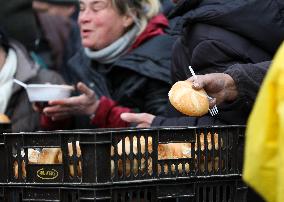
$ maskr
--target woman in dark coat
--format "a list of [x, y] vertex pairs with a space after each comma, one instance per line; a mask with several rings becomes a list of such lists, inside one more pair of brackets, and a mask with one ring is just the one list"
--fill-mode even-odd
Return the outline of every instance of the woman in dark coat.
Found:
[[81, 95], [64, 100], [51, 102], [49, 104], [55, 106], [44, 109], [44, 112], [55, 120], [63, 118], [69, 115], [82, 115], [86, 117], [91, 116], [91, 123], [97, 127], [123, 127], [128, 126], [128, 123], [121, 120], [119, 115], [123, 112], [146, 112], [158, 115], [163, 114], [167, 105], [167, 94], [171, 84], [170, 71], [171, 51], [175, 38], [166, 34], [165, 31], [168, 25], [167, 19], [161, 14], [159, 14], [160, 8], [159, 0], [117, 0], [113, 1], [109, 0], [103, 0], [96, 3], [91, 0], [81, 0], [78, 22], [80, 27], [83, 47], [69, 62], [69, 66], [66, 70], [69, 74], [69, 79], [70, 83], [84, 82], [78, 84], [77, 87]]

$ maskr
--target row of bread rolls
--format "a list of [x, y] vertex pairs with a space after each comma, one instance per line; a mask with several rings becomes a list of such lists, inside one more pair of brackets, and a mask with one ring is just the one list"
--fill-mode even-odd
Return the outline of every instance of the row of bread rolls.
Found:
[[[158, 160], [169, 159], [192, 158], [191, 153], [191, 143], [170, 143], [166, 144], [158, 144]], [[138, 161], [134, 159], [133, 164], [133, 168], [134, 175], [138, 175], [138, 168], [142, 174], [146, 172], [146, 166], [148, 163], [148, 173], [151, 173], [153, 171], [152, 166], [152, 160], [150, 157], [146, 163], [145, 159], [141, 159], [140, 168], [138, 166]], [[207, 150], [212, 150], [214, 144], [214, 149], [217, 150], [219, 149], [218, 134], [216, 133], [212, 134], [208, 133], [206, 137], [207, 141]], [[194, 150], [197, 151], [198, 147], [197, 142], [197, 136], [199, 136], [200, 150], [205, 151], [205, 138], [203, 132], [199, 135], [200, 136], [196, 135], [196, 142], [194, 146]], [[209, 170], [213, 166], [217, 169], [219, 164], [218, 163], [219, 158], [216, 156], [213, 162], [209, 155], [208, 162], [208, 166]], [[128, 156], [130, 153], [130, 140], [127, 136], [125, 139], [125, 152]], [[138, 149], [137, 138], [133, 136], [133, 148], [132, 152], [137, 155]], [[126, 160], [125, 171], [125, 175], [129, 176], [131, 171], [130, 160]], [[123, 162], [121, 159], [118, 163], [118, 175], [122, 177], [123, 171]], [[145, 146], [145, 139], [140, 139], [141, 154], [144, 154], [146, 149]], [[205, 158], [203, 154], [200, 159], [199, 165], [199, 169], [204, 170]], [[148, 153], [152, 153], [152, 140], [150, 137], [148, 140]], [[118, 155], [122, 155], [122, 139], [117, 146]], [[188, 172], [190, 171], [189, 165], [185, 165], [185, 171]], [[178, 171], [181, 172], [182, 170], [182, 166], [180, 163], [178, 166]], [[114, 162], [112, 162], [112, 176], [114, 171]], [[158, 173], [161, 174], [161, 167], [158, 167]], [[175, 169], [173, 165], [171, 165], [171, 170], [174, 171]], [[113, 147], [110, 155], [114, 155]], [[220, 141], [221, 145], [223, 145], [222, 138]], [[197, 158], [197, 155], [194, 156]]]
[[[158, 144], [158, 160], [167, 159], [192, 158], [191, 153], [191, 143], [170, 143], [166, 144]], [[62, 152], [60, 148], [45, 148], [40, 151], [33, 149], [28, 149], [28, 155], [29, 163], [34, 164], [55, 164], [62, 163]], [[146, 173], [146, 166], [147, 164], [149, 174], [152, 172], [152, 158], [149, 158], [147, 162], [145, 162], [145, 158], [143, 158], [140, 163], [140, 167], [137, 159], [135, 159], [133, 163], [133, 167], [134, 175], [138, 175], [138, 169], [142, 173]], [[216, 133], [212, 135], [208, 132], [207, 137], [207, 149], [210, 150], [213, 148], [213, 140], [214, 142], [215, 151], [219, 149], [218, 136]], [[153, 150], [152, 145], [152, 138], [148, 138], [147, 148], [146, 147], [144, 138], [140, 138], [141, 153], [144, 154], [147, 149], [148, 153], [151, 154]], [[82, 163], [80, 159], [79, 160], [77, 167], [70, 163], [69, 168], [70, 176], [74, 176], [74, 169], [76, 169], [79, 177], [82, 175]], [[138, 154], [138, 140], [135, 135], [133, 138], [133, 148], [132, 152], [135, 154]], [[125, 143], [125, 152], [128, 156], [130, 153], [130, 140], [128, 137], [124, 139]], [[200, 150], [205, 150], [204, 135], [202, 132], [199, 136]], [[118, 169], [118, 175], [121, 176], [123, 175], [123, 161], [119, 160], [117, 165]], [[126, 167], [125, 174], [127, 177], [130, 173], [130, 160], [127, 159], [125, 167]], [[76, 149], [77, 157], [81, 157], [81, 151], [79, 141], [76, 141]], [[117, 145], [117, 151], [118, 155], [122, 156], [122, 139]], [[71, 143], [68, 143], [68, 155], [71, 156], [73, 155], [73, 148]], [[17, 179], [18, 177], [18, 166], [16, 160], [14, 163], [14, 172]], [[200, 160], [202, 165], [200, 165], [199, 169], [204, 168], [204, 162], [205, 156], [201, 156]], [[22, 161], [22, 174], [24, 178], [26, 175], [25, 165]], [[111, 169], [112, 177], [114, 174], [114, 163], [115, 162], [111, 161]], [[219, 167], [218, 166], [218, 159], [216, 156], [214, 160], [215, 168]], [[194, 146], [195, 152], [197, 149], [197, 134], [196, 136], [196, 142]], [[171, 165], [171, 168], [166, 168], [163, 170], [167, 171], [168, 169], [175, 170], [174, 166]], [[189, 165], [185, 165], [185, 169], [187, 172], [190, 170]], [[111, 156], [115, 155], [113, 146], [111, 149]], [[178, 167], [178, 171], [182, 171], [182, 166], [181, 163]], [[212, 164], [213, 163], [209, 156], [209, 168]], [[158, 167], [158, 172], [161, 173], [161, 167]], [[223, 144], [221, 138], [221, 145]]]

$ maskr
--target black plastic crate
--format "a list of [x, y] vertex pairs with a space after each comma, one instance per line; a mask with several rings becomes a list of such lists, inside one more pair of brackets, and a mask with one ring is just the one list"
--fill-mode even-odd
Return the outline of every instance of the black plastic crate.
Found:
[[193, 182], [189, 182], [189, 180], [177, 181], [168, 180], [161, 183], [145, 183], [133, 185], [126, 185], [84, 188], [58, 187], [37, 187], [31, 186], [27, 187], [23, 186], [1, 186], [0, 200], [10, 202], [34, 201], [71, 202], [104, 201], [126, 202], [141, 201], [150, 201], [179, 202], [246, 202], [247, 188], [240, 180], [231, 180], [223, 179], [221, 180], [210, 180], [212, 181], [201, 180]]
[[11, 132], [11, 124], [7, 123], [0, 123], [0, 134], [5, 133]]
[[[0, 178], [0, 182], [5, 183], [27, 185], [50, 185], [91, 186], [99, 184], [108, 184], [128, 182], [158, 181], [164, 179], [201, 178], [208, 178], [216, 176], [240, 176], [242, 169], [243, 150], [245, 126], [214, 126], [216, 127], [188, 128], [163, 128], [141, 129], [97, 130], [58, 131], [46, 132], [20, 133], [6, 133], [0, 140], [0, 151], [1, 155], [0, 164], [1, 173]], [[62, 164], [29, 164], [28, 149], [32, 148], [40, 149], [45, 148], [60, 148], [62, 153]], [[164, 145], [170, 143], [190, 144], [189, 152], [186, 157], [177, 159], [173, 158], [159, 159], [159, 145]], [[80, 146], [81, 153], [79, 156], [76, 146], [76, 141]], [[72, 156], [68, 150], [68, 142], [72, 147]], [[15, 176], [15, 170], [19, 175]]]

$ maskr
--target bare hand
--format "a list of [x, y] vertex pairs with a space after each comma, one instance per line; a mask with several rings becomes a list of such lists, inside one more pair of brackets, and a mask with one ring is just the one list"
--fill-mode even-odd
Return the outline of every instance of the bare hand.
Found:
[[60, 100], [49, 101], [49, 106], [45, 108], [44, 108], [43, 112], [48, 116], [52, 117], [52, 120], [59, 120], [67, 118], [73, 115], [89, 115], [94, 114], [98, 106], [99, 102], [96, 97], [95, 92], [84, 84], [80, 82], [77, 85], [77, 89], [82, 93], [81, 95], [68, 98]]
[[189, 80], [193, 82], [193, 88], [198, 90], [203, 88], [207, 93], [210, 97], [217, 98], [210, 103], [210, 106], [216, 104], [220, 104], [227, 101], [233, 101], [237, 98], [238, 94], [237, 88], [234, 81], [230, 75], [222, 73], [210, 73], [212, 74], [198, 75], [197, 74], [197, 79], [194, 79], [194, 77], [190, 77]]
[[149, 128], [151, 125], [155, 116], [151, 114], [145, 113], [122, 113], [121, 115], [121, 119], [127, 122], [131, 123], [135, 123], [137, 124], [137, 128]]

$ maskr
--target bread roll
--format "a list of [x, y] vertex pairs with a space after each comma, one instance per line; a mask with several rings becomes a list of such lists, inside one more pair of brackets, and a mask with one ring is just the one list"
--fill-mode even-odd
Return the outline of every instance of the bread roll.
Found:
[[32, 148], [29, 148], [28, 151], [28, 158], [29, 162], [27, 163], [32, 164], [36, 164], [38, 163], [38, 159], [39, 157], [40, 151], [38, 151]]
[[[139, 168], [138, 164], [138, 160], [134, 158], [133, 167], [133, 171], [135, 175], [137, 175], [139, 170], [143, 173], [145, 173], [146, 166], [146, 162], [148, 164], [148, 171], [152, 172], [152, 160], [150, 157], [147, 162], [144, 157], [143, 159], [142, 157], [140, 164], [141, 164]], [[141, 137], [140, 140], [135, 136], [133, 138], [133, 148], [132, 152], [137, 155], [139, 150], [138, 147], [138, 141], [141, 141], [140, 142], [140, 150], [142, 154], [145, 154], [146, 149], [145, 138], [146, 137]], [[130, 138], [126, 136], [125, 141], [125, 154], [129, 155], [131, 150], [130, 147]], [[129, 176], [131, 172], [131, 168], [130, 165], [131, 163], [129, 159], [127, 158], [125, 162], [125, 168], [126, 176]], [[123, 161], [119, 159], [118, 164], [118, 175], [122, 177], [123, 171]], [[123, 155], [123, 151], [122, 140], [117, 144], [117, 150], [119, 156]], [[148, 137], [148, 147], [147, 149], [149, 153], [152, 153], [152, 137]], [[114, 164], [111, 165], [112, 171], [112, 176], [114, 173]], [[112, 146], [111, 150], [111, 154], [113, 157], [114, 153], [114, 149]]]
[[43, 148], [38, 157], [37, 164], [59, 164], [63, 162], [59, 162], [59, 156], [61, 152], [59, 151], [62, 149], [58, 148]]
[[4, 114], [0, 114], [0, 123], [3, 123], [1, 124], [6, 123], [4, 124], [9, 123], [10, 123], [10, 119], [8, 118], [9, 117]]
[[[199, 135], [196, 134], [196, 139], [194, 145], [190, 145], [193, 143], [174, 143], [158, 144], [158, 160], [168, 159], [193, 158], [192, 155], [191, 148], [194, 148], [195, 168], [204, 172], [206, 162], [205, 153], [200, 152], [199, 158], [197, 156], [197, 150], [205, 151], [205, 145], [210, 152], [213, 148], [213, 140], [214, 142], [215, 156], [213, 157], [210, 153], [207, 157], [209, 172], [213, 169], [217, 170], [220, 169], [219, 163], [218, 150], [223, 147], [223, 141], [221, 137], [220, 141], [221, 145], [219, 145], [218, 137], [217, 133], [212, 134], [208, 132], [206, 136], [202, 133]], [[141, 174], [145, 174], [147, 165], [149, 174], [151, 175], [153, 171], [153, 163], [151, 155], [147, 159], [143, 156], [147, 150], [150, 155], [153, 151], [152, 137], [148, 137], [148, 143], [146, 147], [145, 137], [138, 138], [134, 135], [133, 140], [132, 152], [135, 156], [139, 153], [138, 144], [138, 140], [140, 143], [140, 151], [142, 155], [140, 162], [137, 156], [133, 158], [133, 172], [135, 176], [140, 172]], [[34, 149], [29, 149], [28, 152], [29, 164], [62, 164], [62, 152], [60, 148], [43, 148], [41, 152]], [[125, 137], [125, 145], [124, 149], [127, 156], [123, 163], [122, 156], [123, 155], [122, 140], [117, 144], [117, 152], [120, 157], [117, 163], [118, 171], [118, 176], [123, 176], [123, 168], [125, 165], [125, 175], [128, 176], [131, 174], [131, 162], [129, 156], [131, 152], [130, 141], [130, 137]], [[74, 178], [74, 169], [77, 169], [78, 177], [82, 177], [82, 162], [80, 158], [77, 165], [70, 163], [69, 168], [70, 176]], [[162, 167], [165, 173], [177, 171], [174, 164], [166, 164]], [[79, 157], [82, 155], [80, 147], [79, 141], [76, 141], [76, 156]], [[17, 161], [14, 161], [14, 175], [17, 180], [18, 178], [18, 165]], [[68, 143], [68, 154], [70, 158], [73, 154], [73, 147], [72, 143]], [[22, 160], [22, 175], [25, 179], [26, 173], [25, 164]], [[192, 169], [188, 163], [183, 166], [187, 173]], [[114, 162], [112, 159], [111, 164], [111, 175], [114, 176]], [[181, 162], [178, 166], [178, 172], [181, 173], [183, 169]], [[161, 165], [158, 163], [158, 174], [161, 174], [162, 170]], [[111, 156], [114, 156], [114, 147], [111, 147]], [[207, 137], [207, 143], [204, 142]], [[197, 158], [198, 158], [199, 164], [197, 164]], [[197, 147], [199, 144], [199, 150]]]
[[[214, 140], [215, 151], [219, 150], [220, 148], [218, 141], [218, 134], [216, 133], [212, 134], [208, 132], [206, 137], [202, 132], [200, 135], [196, 135], [196, 140], [193, 146], [192, 143], [174, 143], [158, 144], [158, 160], [173, 159], [188, 158], [193, 158], [192, 155], [191, 148], [194, 148], [195, 158], [194, 162], [197, 162], [197, 155], [196, 151], [200, 150], [205, 151], [205, 145], [210, 152], [213, 147], [213, 142]], [[131, 163], [128, 157], [130, 154], [130, 141], [129, 137], [125, 137], [125, 145], [124, 149], [127, 156], [124, 162], [122, 156], [123, 155], [122, 148], [122, 139], [117, 145], [117, 152], [120, 157], [117, 163], [118, 171], [118, 176], [123, 176], [123, 168], [125, 165], [125, 176], [130, 176], [131, 172]], [[150, 158], [146, 161], [145, 157], [141, 159], [140, 166], [138, 164], [138, 159], [134, 157], [133, 164], [133, 174], [136, 175], [138, 174], [138, 169], [144, 175], [146, 171], [146, 164], [148, 164], [148, 172], [150, 175], [153, 171], [152, 165], [153, 165], [152, 159], [153, 158], [149, 157]], [[207, 158], [208, 162], [208, 170], [211, 171], [213, 165], [215, 170], [219, 169], [219, 157], [215, 156], [213, 160], [210, 154]], [[205, 170], [205, 153], [200, 153], [199, 164], [195, 163], [195, 168], [204, 172]], [[174, 164], [169, 165], [164, 163], [164, 172], [167, 173], [171, 171], [174, 173], [176, 169]], [[138, 153], [137, 141], [139, 141], [134, 135], [132, 150], [133, 154], [137, 155]], [[146, 150], [145, 138], [144, 137], [140, 139], [141, 154], [144, 155]], [[148, 152], [152, 153], [153, 149], [152, 142], [152, 138], [148, 138]], [[114, 177], [114, 160], [111, 163], [111, 173]], [[185, 171], [188, 172], [194, 168], [190, 168], [189, 164], [185, 164]], [[181, 173], [183, 168], [182, 169], [182, 164], [178, 164], [178, 172]], [[162, 170], [160, 163], [158, 166], [158, 174], [161, 174]], [[114, 148], [112, 147], [111, 151], [111, 155], [114, 156]], [[207, 145], [204, 141], [207, 136]], [[222, 147], [223, 143], [222, 138], [220, 141]], [[197, 143], [199, 141], [199, 149]]]
[[[74, 166], [76, 170], [77, 168], [77, 173], [80, 178], [82, 175], [82, 163], [80, 159], [79, 159], [78, 164], [79, 165], [75, 165], [70, 163], [69, 168], [70, 176], [73, 177], [74, 177], [75, 172], [74, 171]], [[76, 141], [76, 151], [78, 159], [81, 155], [81, 150], [80, 148], [79, 141]], [[73, 154], [73, 147], [72, 143], [68, 143], [68, 153], [71, 158]]]
[[172, 105], [179, 111], [186, 115], [193, 116], [201, 116], [207, 113], [209, 108], [209, 103], [206, 92], [202, 89], [200, 90], [196, 90], [192, 88], [192, 82], [191, 82], [187, 80], [185, 81], [179, 81], [174, 84], [168, 93], [169, 99]]
[[[14, 172], [14, 176], [17, 180], [19, 176], [18, 169], [18, 162], [16, 161], [14, 161], [13, 166]], [[25, 163], [22, 159], [22, 166], [21, 164], [22, 168], [22, 178], [26, 178], [26, 174]]]

